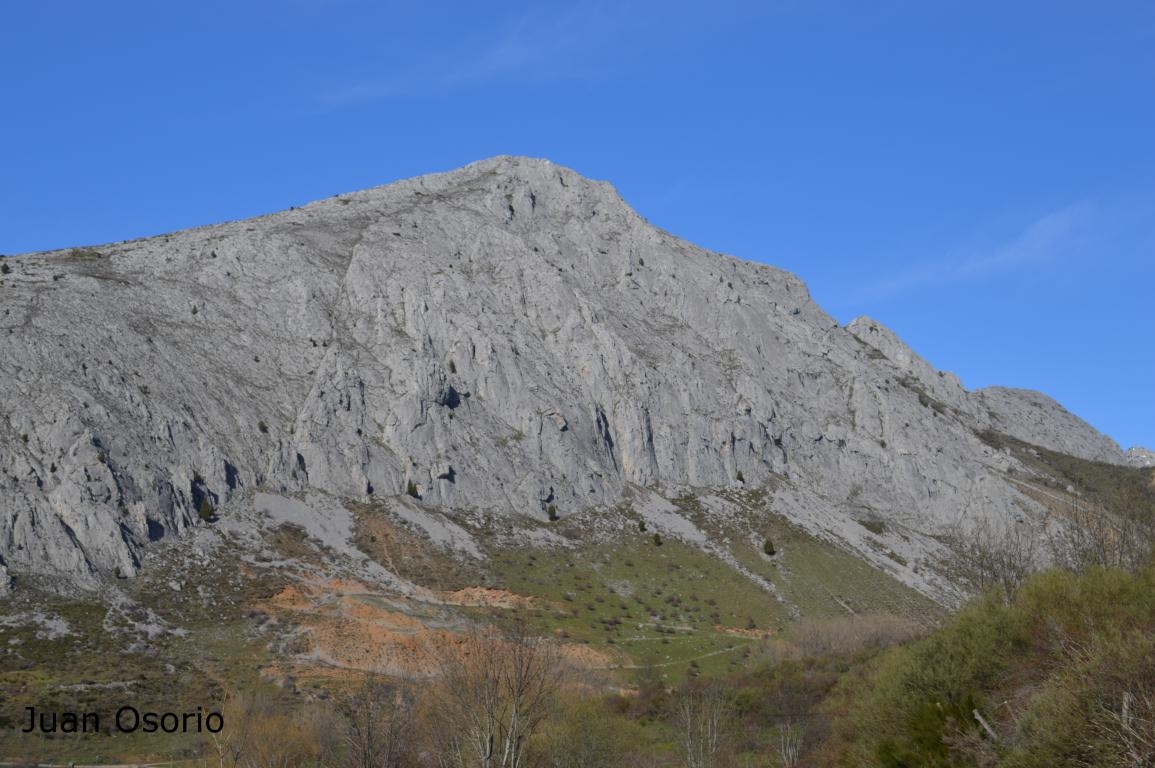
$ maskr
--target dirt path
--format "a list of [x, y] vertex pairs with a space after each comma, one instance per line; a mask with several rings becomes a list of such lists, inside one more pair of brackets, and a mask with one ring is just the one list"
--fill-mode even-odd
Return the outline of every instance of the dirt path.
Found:
[[1053, 500], [1057, 502], [1065, 504], [1070, 507], [1077, 507], [1076, 503], [1068, 497], [1060, 496], [1050, 490], [1032, 483], [1015, 478], [1007, 477], [1006, 479], [1013, 483], [1028, 488], [1037, 493]]
[[[710, 652], [694, 657], [646, 665], [615, 665], [604, 667], [595, 667], [591, 669], [604, 670], [608, 670], [625, 669], [629, 670], [662, 668], [681, 664], [685, 664], [707, 658], [733, 652], [739, 650], [746, 646], [734, 646]], [[646, 638], [649, 639], [658, 639], [656, 638]]]

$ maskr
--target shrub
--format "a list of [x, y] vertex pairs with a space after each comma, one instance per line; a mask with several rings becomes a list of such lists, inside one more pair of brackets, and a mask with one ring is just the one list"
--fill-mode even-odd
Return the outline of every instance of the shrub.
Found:
[[406, 488], [406, 494], [414, 498], [421, 499], [416, 485], [413, 480], [408, 480]]
[[198, 514], [201, 520], [206, 522], [210, 522], [216, 519], [214, 507], [208, 498], [203, 498], [198, 511]]
[[741, 483], [745, 483], [745, 479], [742, 471], [738, 470], [736, 474], [736, 480]]
[[762, 549], [763, 553], [768, 556], [774, 556], [776, 553], [776, 549], [771, 539], [768, 536], [764, 541]]
[[9, 265], [5, 263], [0, 263], [0, 274], [6, 275], [10, 273], [11, 269]]
[[96, 260], [102, 258], [102, 254], [98, 250], [91, 248], [74, 248], [68, 253], [68, 257], [72, 259], [83, 260]]
[[558, 520], [558, 514], [556, 506], [557, 505], [551, 504], [547, 506], [547, 514], [550, 521], [554, 522]]
[[[1092, 568], [1082, 575], [1053, 571], [1032, 575], [1010, 598], [995, 588], [965, 608], [929, 638], [886, 652], [865, 678], [844, 680], [839, 695], [846, 714], [835, 726], [842, 764], [897, 766], [995, 765], [988, 758], [1001, 751], [1002, 764], [1019, 768], [1046, 768], [1057, 765], [1148, 765], [1155, 757], [1155, 739], [1148, 742], [1151, 751], [1135, 753], [1131, 736], [1155, 737], [1155, 572], [1155, 568], [1148, 566], [1137, 572]], [[975, 711], [998, 733], [997, 742], [987, 737]]]
[[655, 532], [652, 537], [652, 540], [655, 546], [662, 546], [663, 542], [661, 536], [658, 532]]
[[268, 434], [268, 426], [263, 420], [259, 420], [257, 426], [259, 431], [263, 434]]
[[647, 528], [645, 520], [639, 520], [638, 527], [639, 532], [644, 533], [646, 532]]

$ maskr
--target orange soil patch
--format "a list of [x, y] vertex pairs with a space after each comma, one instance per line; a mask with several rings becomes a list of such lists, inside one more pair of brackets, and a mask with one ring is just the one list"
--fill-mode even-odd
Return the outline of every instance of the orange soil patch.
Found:
[[562, 655], [568, 664], [577, 669], [601, 669], [623, 662], [620, 657], [609, 651], [582, 644], [572, 643], [561, 645]]
[[714, 625], [714, 630], [721, 633], [729, 635], [755, 639], [771, 638], [775, 634], [773, 630], [739, 628], [720, 625]]
[[537, 602], [533, 598], [521, 595], [505, 590], [481, 587], [470, 587], [458, 590], [442, 593], [442, 598], [447, 604], [474, 607], [484, 607], [510, 609], [525, 609], [532, 608]]
[[295, 625], [300, 638], [298, 660], [316, 665], [359, 670], [373, 670], [390, 675], [426, 674], [430, 665], [432, 650], [443, 642], [444, 631], [428, 629], [420, 619], [392, 607], [388, 598], [374, 594], [362, 583], [345, 580], [323, 580], [286, 586], [263, 606], [271, 612], [281, 614]]
[[[397, 607], [402, 598], [374, 593], [366, 586], [355, 581], [325, 580], [288, 585], [260, 607], [290, 621], [298, 631], [298, 654], [292, 662], [299, 672], [301, 665], [322, 676], [331, 676], [333, 670], [372, 671], [399, 677], [426, 676], [432, 672], [437, 651], [447, 645], [456, 644], [458, 635], [447, 628], [460, 621], [444, 610], [430, 605], [417, 605], [412, 613]], [[510, 608], [531, 606], [531, 599], [507, 591], [477, 587], [440, 594], [441, 602], [453, 605]], [[588, 646], [564, 645], [561, 650], [569, 663], [581, 668], [603, 666], [614, 659], [611, 655]], [[283, 665], [273, 665], [266, 670], [271, 675], [284, 674]]]

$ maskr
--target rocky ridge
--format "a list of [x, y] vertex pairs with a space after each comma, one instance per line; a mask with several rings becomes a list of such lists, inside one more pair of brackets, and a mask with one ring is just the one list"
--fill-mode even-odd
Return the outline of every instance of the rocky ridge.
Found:
[[499, 157], [452, 171], [336, 197], [273, 215], [106, 246], [27, 255], [14, 259], [0, 289], [0, 377], [6, 392], [0, 414], [0, 565], [14, 575], [90, 580], [104, 574], [135, 575], [147, 543], [187, 531], [242, 504], [252, 507], [257, 490], [285, 495], [308, 491], [354, 501], [410, 497], [445, 513], [539, 518], [613, 506], [648, 489], [669, 494], [684, 489], [767, 488], [770, 508], [825, 536], [854, 544], [855, 521], [870, 518], [923, 537], [983, 520], [1034, 525], [1042, 511], [1003, 476], [1017, 461], [979, 438], [990, 429], [1073, 455], [1121, 464], [1129, 460], [1116, 445], [1042, 394], [997, 388], [968, 392], [953, 375], [935, 370], [882, 325], [865, 317], [842, 327], [813, 302], [800, 279], [781, 270], [703, 250], [650, 226], [610, 187], [543, 160]]
[[1126, 456], [1129, 465], [1142, 468], [1155, 467], [1155, 451], [1145, 448], [1136, 446], [1128, 449]]

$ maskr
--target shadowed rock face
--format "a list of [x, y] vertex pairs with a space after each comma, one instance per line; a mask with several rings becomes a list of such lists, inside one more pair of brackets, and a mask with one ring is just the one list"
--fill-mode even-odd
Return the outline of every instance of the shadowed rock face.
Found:
[[630, 486], [756, 486], [774, 479], [834, 523], [862, 510], [927, 532], [975, 516], [1007, 517], [1023, 500], [998, 478], [1011, 460], [976, 439], [975, 430], [993, 428], [1076, 455], [1123, 462], [1118, 447], [1041, 395], [1010, 390], [965, 391], [955, 377], [935, 371], [882, 326], [863, 318], [843, 329], [812, 302], [803, 283], [787, 272], [702, 250], [651, 227], [610, 188], [545, 161], [502, 157], [260, 218], [93, 249], [28, 255], [14, 260], [0, 292], [0, 485], [0, 560], [11, 572], [68, 575], [136, 571], [141, 547], [162, 536], [176, 535], [258, 487], [280, 492], [313, 488], [354, 500], [416, 492], [426, 505], [543, 517], [549, 504], [562, 514], [619, 501]]

